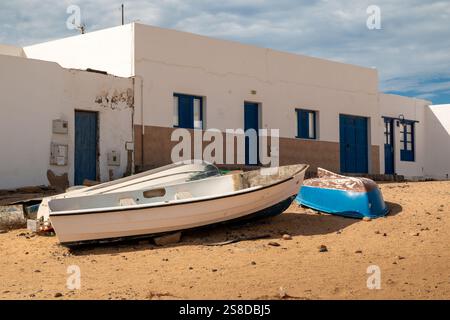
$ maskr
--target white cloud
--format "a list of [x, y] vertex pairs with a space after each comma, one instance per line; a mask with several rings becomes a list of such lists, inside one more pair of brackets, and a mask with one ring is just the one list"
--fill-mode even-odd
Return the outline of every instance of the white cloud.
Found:
[[[410, 90], [419, 92], [424, 80], [436, 78], [450, 78], [450, 30], [449, 25], [450, 1], [426, 1], [417, 0], [401, 1], [379, 0], [375, 1], [319, 0], [231, 0], [225, 1], [209, 0], [137, 0], [133, 1], [113, 0], [81, 0], [75, 1], [43, 0], [37, 1], [17, 0], [13, 2], [2, 1], [0, 5], [0, 42], [24, 45], [71, 35], [75, 33], [65, 27], [67, 5], [79, 4], [88, 31], [114, 26], [120, 24], [120, 4], [125, 2], [126, 21], [138, 20], [144, 23], [197, 33], [218, 38], [234, 40], [266, 47], [371, 67], [376, 66], [380, 73], [381, 90]], [[366, 26], [367, 7], [374, 4], [381, 8], [382, 30], [368, 30]]]

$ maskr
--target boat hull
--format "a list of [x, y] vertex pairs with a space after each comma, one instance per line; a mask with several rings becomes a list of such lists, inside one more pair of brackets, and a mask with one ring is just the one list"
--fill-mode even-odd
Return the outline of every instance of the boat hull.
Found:
[[285, 210], [293, 200], [298, 192], [304, 177], [304, 170], [297, 175], [269, 186], [244, 192], [222, 196], [211, 199], [204, 199], [175, 203], [171, 203], [150, 207], [133, 208], [122, 210], [81, 213], [55, 214], [50, 216], [52, 224], [61, 243], [66, 244], [95, 240], [134, 237], [138, 236], [156, 234], [190, 229], [235, 220], [256, 215], [261, 216], [278, 214]]
[[273, 206], [248, 215], [244, 216], [238, 218], [210, 224], [184, 229], [174, 230], [162, 232], [127, 236], [122, 236], [110, 238], [91, 240], [64, 242], [61, 243], [62, 245], [71, 247], [72, 246], [76, 246], [92, 244], [111, 243], [122, 241], [141, 239], [145, 239], [145, 238], [163, 235], [169, 233], [181, 231], [194, 230], [209, 227], [207, 228], [212, 228], [221, 225], [230, 225], [234, 223], [242, 223], [262, 219], [273, 217], [281, 214], [292, 204], [295, 199], [295, 196], [292, 196], [287, 199]]
[[377, 218], [386, 215], [389, 210], [384, 201], [381, 193], [378, 187], [367, 192], [359, 192], [343, 190], [321, 188], [303, 185], [301, 188], [296, 200], [300, 204], [322, 212], [356, 218], [364, 218], [362, 217]]

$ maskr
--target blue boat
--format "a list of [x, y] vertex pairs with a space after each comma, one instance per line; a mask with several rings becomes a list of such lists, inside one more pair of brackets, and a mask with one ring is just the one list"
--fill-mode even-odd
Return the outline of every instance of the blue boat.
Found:
[[372, 179], [351, 177], [339, 175], [321, 168], [318, 168], [318, 178], [309, 179], [305, 180], [296, 198], [297, 202], [304, 206], [311, 208], [315, 210], [331, 214], [345, 216], [355, 218], [376, 218], [384, 216], [390, 211], [384, 202], [382, 194], [376, 183]]

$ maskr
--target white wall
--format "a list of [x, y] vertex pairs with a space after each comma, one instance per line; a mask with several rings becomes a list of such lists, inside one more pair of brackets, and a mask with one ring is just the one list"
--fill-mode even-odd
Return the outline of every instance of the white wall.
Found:
[[[137, 76], [137, 88], [143, 78], [143, 116], [140, 107], [140, 92], [136, 92], [136, 104], [135, 123], [149, 125], [167, 127], [172, 127], [172, 96], [174, 92], [206, 96], [206, 128], [226, 129], [243, 127], [243, 101], [260, 102], [262, 107], [262, 127], [280, 129], [281, 137], [294, 138], [297, 130], [295, 108], [308, 108], [319, 112], [319, 141], [339, 142], [339, 113], [370, 117], [370, 144], [380, 146], [380, 172], [384, 173], [383, 116], [398, 117], [401, 113], [407, 119], [420, 121], [416, 125], [416, 149], [414, 162], [400, 161], [400, 129], [395, 126], [395, 169], [397, 173], [409, 177], [423, 176], [428, 172], [433, 175], [433, 161], [426, 160], [425, 146], [429, 138], [425, 127], [428, 120], [432, 122], [434, 111], [427, 116], [425, 107], [431, 103], [423, 100], [378, 93], [378, 72], [374, 69], [366, 68], [251, 46], [234, 42], [219, 40], [188, 33], [164, 29], [135, 23], [24, 48], [27, 56], [38, 59], [56, 61], [65, 67], [98, 69], [122, 76]], [[444, 166], [437, 174], [446, 170]]]
[[[320, 140], [339, 142], [338, 114], [343, 113], [377, 118], [378, 75], [376, 70], [304, 56], [296, 55], [234, 42], [215, 39], [188, 33], [153, 27], [135, 23], [23, 48], [28, 57], [57, 62], [64, 67], [85, 69], [90, 68], [104, 70], [108, 73], [126, 77], [136, 75], [144, 78], [144, 121], [146, 125], [172, 127], [172, 92], [196, 94], [207, 97], [206, 127], [221, 129], [243, 127], [243, 100], [262, 103], [262, 126], [269, 128], [279, 128], [283, 137], [296, 137], [295, 108], [308, 108], [320, 111]], [[372, 144], [380, 144], [379, 135], [371, 129]], [[141, 123], [140, 108], [136, 108], [136, 122]], [[257, 94], [251, 94], [251, 90], [256, 90]]]
[[[144, 124], [167, 127], [172, 127], [172, 96], [174, 92], [206, 96], [206, 128], [243, 128], [244, 118], [243, 105], [245, 100], [262, 103], [262, 126], [268, 128], [278, 128], [282, 137], [295, 138], [297, 129], [295, 108], [306, 108], [319, 111], [320, 140], [339, 142], [339, 113], [365, 116], [374, 119], [378, 119], [378, 76], [376, 70], [256, 47], [233, 42], [214, 39], [187, 33], [135, 24], [135, 73], [144, 78]], [[374, 126], [371, 130], [372, 144], [381, 143], [378, 132]], [[141, 123], [140, 111], [136, 109], [136, 122]]]
[[[401, 126], [398, 127], [394, 122], [394, 141], [395, 155], [394, 153], [395, 163], [394, 165], [396, 173], [410, 178], [417, 177], [422, 177], [425, 173], [425, 163], [426, 141], [425, 137], [428, 133], [426, 130], [427, 123], [425, 117], [425, 110], [431, 102], [424, 100], [389, 94], [379, 94], [380, 113], [380, 117], [378, 121], [379, 125], [379, 134], [384, 144], [384, 124], [382, 116], [397, 118], [402, 114], [405, 120], [414, 120], [419, 122], [415, 124], [415, 161], [401, 161], [400, 154]], [[384, 145], [380, 149], [380, 171], [384, 174]]]
[[6, 55], [20, 57], [25, 57], [25, 54], [23, 48], [9, 45], [0, 44], [0, 55]]
[[427, 126], [425, 160], [426, 166], [425, 175], [437, 179], [449, 179], [450, 175], [450, 104], [445, 105], [433, 105], [426, 108], [425, 115]]
[[[0, 104], [0, 190], [30, 185], [47, 185], [46, 169], [51, 169], [58, 174], [68, 172], [71, 185], [73, 183], [74, 167], [74, 117], [75, 109], [97, 111], [99, 115], [99, 157], [100, 177], [102, 181], [109, 180], [109, 169], [114, 170], [114, 178], [122, 176], [126, 169], [127, 155], [124, 142], [132, 140], [132, 110], [124, 97], [117, 104], [97, 103], [101, 96], [132, 96], [132, 80], [76, 70], [65, 70], [55, 63], [0, 55], [0, 94], [2, 98]], [[51, 141], [69, 144], [68, 166], [49, 165]], [[54, 119], [68, 120], [69, 135], [52, 134], [52, 123]], [[119, 151], [121, 155], [121, 167], [111, 167], [107, 165], [106, 156], [110, 149]]]
[[106, 71], [111, 74], [123, 77], [130, 77], [133, 73], [133, 24], [130, 24], [88, 33], [35, 45], [24, 47], [24, 50], [28, 58], [57, 62], [64, 68], [86, 69], [88, 68]]

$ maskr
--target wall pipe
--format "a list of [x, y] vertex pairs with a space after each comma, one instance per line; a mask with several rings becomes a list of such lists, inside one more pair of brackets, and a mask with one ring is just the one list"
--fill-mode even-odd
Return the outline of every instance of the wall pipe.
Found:
[[139, 78], [140, 80], [140, 94], [141, 114], [141, 167], [143, 170], [144, 164], [144, 138], [145, 134], [144, 115], [144, 99], [143, 90], [144, 86], [143, 85], [144, 81], [143, 77], [139, 75], [136, 75], [132, 78]]

